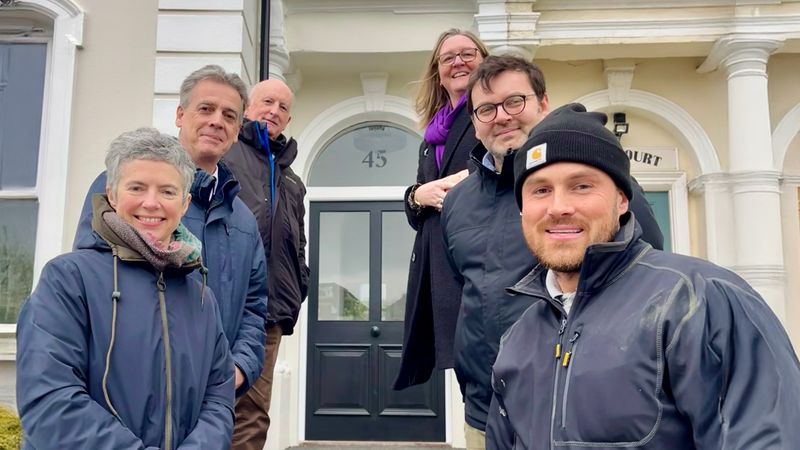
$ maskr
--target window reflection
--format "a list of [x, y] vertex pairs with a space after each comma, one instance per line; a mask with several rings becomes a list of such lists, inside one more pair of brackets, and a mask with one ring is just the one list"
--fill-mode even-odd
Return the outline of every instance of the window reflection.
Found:
[[365, 321], [369, 319], [369, 212], [320, 212], [319, 284], [318, 289], [319, 295], [318, 316], [319, 320], [338, 321]]

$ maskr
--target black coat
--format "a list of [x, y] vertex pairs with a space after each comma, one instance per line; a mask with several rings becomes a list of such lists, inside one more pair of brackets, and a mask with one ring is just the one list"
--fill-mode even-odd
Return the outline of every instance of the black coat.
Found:
[[[411, 186], [405, 193], [405, 209], [409, 224], [417, 231], [410, 263], [406, 302], [403, 355], [394, 388], [399, 389], [426, 382], [430, 377], [434, 369], [453, 368], [453, 341], [460, 303], [462, 285], [457, 279], [447, 259], [440, 222], [440, 213], [433, 208], [425, 207], [418, 211], [412, 210], [407, 202]], [[422, 184], [454, 174], [466, 168], [470, 152], [478, 142], [466, 107], [456, 119], [449, 132], [441, 162], [441, 169], [436, 166], [434, 146], [423, 142], [420, 148], [417, 182]]]
[[306, 297], [309, 279], [309, 269], [306, 263], [305, 252], [306, 242], [304, 226], [305, 213], [304, 200], [306, 190], [301, 180], [290, 168], [298, 153], [296, 141], [280, 135], [277, 139], [268, 141], [274, 156], [275, 180], [274, 209], [270, 203], [271, 195], [270, 165], [266, 150], [262, 149], [250, 121], [245, 121], [239, 135], [239, 139], [225, 156], [224, 160], [241, 185], [239, 197], [255, 215], [263, 243], [267, 264], [268, 294], [268, 310], [267, 327], [280, 326], [284, 335], [292, 335], [302, 303]]

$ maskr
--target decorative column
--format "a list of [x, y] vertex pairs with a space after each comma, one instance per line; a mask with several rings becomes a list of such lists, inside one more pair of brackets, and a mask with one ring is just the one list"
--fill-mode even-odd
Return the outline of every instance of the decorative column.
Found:
[[780, 319], [785, 317], [785, 277], [782, 244], [779, 173], [774, 167], [768, 97], [767, 62], [770, 54], [781, 45], [782, 41], [755, 36], [735, 34], [718, 39], [705, 62], [697, 70], [702, 74], [722, 67], [727, 73], [728, 93], [729, 163], [730, 174], [728, 179], [733, 202], [734, 224], [734, 240], [736, 263], [732, 268], [750, 283], [765, 298]]
[[270, 19], [269, 42], [269, 77], [272, 79], [279, 79], [286, 82], [286, 75], [289, 70], [290, 64], [289, 54], [285, 44], [284, 29], [284, 9], [282, 0], [272, 0], [270, 3]]
[[535, 35], [536, 24], [541, 14], [532, 10], [536, 0], [477, 0], [478, 12], [475, 17], [479, 37], [491, 50], [492, 54], [511, 54], [528, 60], [532, 60], [540, 41]]

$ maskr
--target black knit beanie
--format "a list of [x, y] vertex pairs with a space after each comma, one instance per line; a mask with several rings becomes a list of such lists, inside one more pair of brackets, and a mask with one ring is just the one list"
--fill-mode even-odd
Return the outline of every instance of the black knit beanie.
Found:
[[581, 103], [573, 103], [561, 107], [548, 114], [531, 132], [527, 141], [516, 154], [514, 161], [515, 193], [518, 206], [522, 208], [522, 187], [527, 177], [533, 172], [556, 162], [575, 162], [592, 166], [606, 173], [629, 200], [633, 197], [630, 174], [630, 160], [623, 150], [617, 137], [605, 127], [607, 116], [599, 112], [588, 112]]

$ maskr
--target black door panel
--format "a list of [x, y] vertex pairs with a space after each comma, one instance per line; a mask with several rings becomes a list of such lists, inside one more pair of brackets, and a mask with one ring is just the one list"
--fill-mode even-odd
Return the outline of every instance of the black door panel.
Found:
[[398, 371], [402, 349], [405, 289], [413, 232], [405, 221], [402, 202], [315, 202], [311, 204], [310, 249], [312, 276], [309, 298], [309, 342], [306, 440], [386, 441], [445, 441], [444, 375], [439, 371], [428, 383], [397, 392], [390, 388]]

